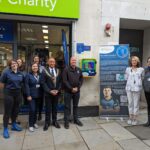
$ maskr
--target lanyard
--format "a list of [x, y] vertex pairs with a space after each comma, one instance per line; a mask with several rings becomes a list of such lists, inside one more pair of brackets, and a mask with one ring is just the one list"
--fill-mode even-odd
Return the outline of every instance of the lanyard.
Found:
[[34, 75], [34, 77], [37, 81], [38, 83], [39, 81], [39, 75], [37, 76]]

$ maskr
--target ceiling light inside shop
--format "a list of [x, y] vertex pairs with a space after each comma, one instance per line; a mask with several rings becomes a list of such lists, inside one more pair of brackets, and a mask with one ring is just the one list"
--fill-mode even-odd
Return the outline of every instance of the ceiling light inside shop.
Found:
[[47, 40], [43, 42], [48, 43], [50, 42]]
[[25, 40], [30, 41], [36, 41], [37, 39], [29, 37], [28, 37], [26, 38], [25, 39]]
[[43, 38], [47, 40], [48, 38], [48, 36], [43, 36]]
[[41, 30], [44, 32], [42, 33], [48, 33], [48, 30], [46, 29]]
[[50, 46], [45, 46], [46, 49], [50, 48], [48, 47]]
[[42, 28], [48, 28], [48, 26], [46, 25], [42, 25]]

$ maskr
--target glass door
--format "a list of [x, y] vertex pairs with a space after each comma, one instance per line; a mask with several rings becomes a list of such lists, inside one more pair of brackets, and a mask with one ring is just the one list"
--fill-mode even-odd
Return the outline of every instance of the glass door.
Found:
[[[9, 62], [9, 60], [11, 60], [13, 56], [12, 52], [13, 53], [12, 47], [13, 48], [12, 44], [0, 43], [0, 76], [6, 68]], [[4, 105], [3, 102], [4, 98], [3, 94], [3, 90], [4, 89], [0, 88], [0, 114], [3, 113], [4, 108], [3, 105]], [[1, 87], [3, 85], [1, 84], [0, 84]]]

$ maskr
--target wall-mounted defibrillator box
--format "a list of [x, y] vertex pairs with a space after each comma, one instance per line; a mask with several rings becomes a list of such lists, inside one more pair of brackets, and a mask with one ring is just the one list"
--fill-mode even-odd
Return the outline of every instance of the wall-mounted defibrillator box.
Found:
[[96, 59], [88, 58], [86, 59], [81, 59], [80, 62], [80, 67], [82, 71], [83, 77], [94, 77], [96, 74]]

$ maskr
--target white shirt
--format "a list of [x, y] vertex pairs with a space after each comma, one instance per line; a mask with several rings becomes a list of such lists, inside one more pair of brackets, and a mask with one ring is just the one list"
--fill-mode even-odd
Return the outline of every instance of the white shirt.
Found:
[[132, 69], [132, 67], [130, 67], [126, 68], [126, 72], [125, 70], [127, 80], [126, 87], [126, 91], [133, 91], [137, 92], [142, 90], [142, 80], [144, 76], [144, 69], [141, 67], [140, 67], [135, 70]]
[[56, 72], [54, 68], [50, 68], [49, 66], [50, 73], [52, 74], [52, 71], [53, 69], [54, 77], [56, 77]]

